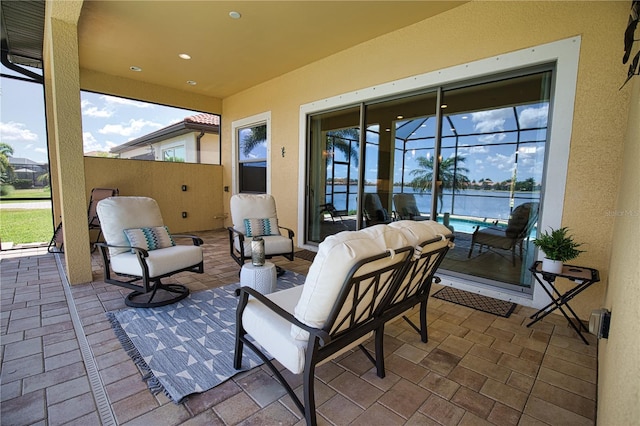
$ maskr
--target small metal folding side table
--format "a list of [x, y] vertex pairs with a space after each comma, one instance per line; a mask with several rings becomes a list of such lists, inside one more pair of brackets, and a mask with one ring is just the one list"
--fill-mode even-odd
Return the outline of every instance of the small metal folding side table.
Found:
[[[537, 260], [529, 269], [535, 278], [551, 299], [550, 303], [531, 316], [532, 321], [526, 326], [529, 327], [537, 322], [558, 308], [572, 327], [578, 334], [585, 344], [589, 344], [583, 335], [581, 330], [588, 332], [588, 329], [569, 305], [568, 302], [580, 293], [593, 284], [600, 281], [598, 270], [590, 268], [564, 264], [561, 273], [550, 273], [541, 270], [542, 262]], [[576, 284], [564, 293], [560, 293], [554, 284], [557, 277], [561, 277], [572, 281]], [[565, 308], [574, 316], [571, 319], [569, 316], [564, 309]]]

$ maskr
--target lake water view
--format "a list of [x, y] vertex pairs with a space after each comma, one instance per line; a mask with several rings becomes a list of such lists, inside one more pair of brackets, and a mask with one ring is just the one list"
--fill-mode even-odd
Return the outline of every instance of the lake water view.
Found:
[[[540, 192], [528, 192], [519, 191], [514, 193], [513, 207], [510, 203], [510, 191], [475, 190], [469, 189], [453, 193], [449, 191], [444, 192], [442, 208], [438, 208], [440, 213], [448, 212], [457, 218], [462, 216], [470, 219], [491, 222], [495, 220], [508, 220], [511, 210], [520, 204], [531, 201], [540, 201]], [[333, 200], [331, 200], [331, 186], [327, 184], [327, 202], [332, 202], [338, 211], [355, 211], [357, 207], [357, 185], [351, 185], [347, 204], [347, 185], [334, 185]], [[404, 193], [414, 193], [418, 208], [423, 215], [428, 215], [430, 211], [431, 199], [431, 192], [420, 193], [405, 187]], [[375, 186], [365, 186], [365, 192], [375, 192]], [[394, 187], [394, 193], [400, 192], [400, 187]]]

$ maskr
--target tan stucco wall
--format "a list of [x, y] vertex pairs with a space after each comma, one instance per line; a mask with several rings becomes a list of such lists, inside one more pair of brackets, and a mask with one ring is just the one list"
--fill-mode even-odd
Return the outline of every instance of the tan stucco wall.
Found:
[[[601, 306], [607, 283], [613, 221], [605, 212], [614, 209], [620, 172], [619, 164], [627, 114], [628, 91], [618, 91], [626, 75], [626, 67], [621, 65], [622, 40], [629, 9], [629, 2], [471, 2], [441, 15], [367, 42], [226, 99], [223, 103], [223, 146], [231, 140], [230, 122], [271, 110], [272, 169], [272, 192], [279, 206], [289, 206], [279, 210], [280, 219], [285, 226], [296, 226], [298, 207], [299, 105], [383, 83], [578, 35], [582, 37], [570, 158], [562, 224], [571, 228], [577, 240], [584, 242], [588, 252], [581, 255], [575, 262], [601, 270], [602, 283], [591, 287], [571, 304], [579, 314], [585, 316], [592, 310]], [[231, 183], [231, 167], [225, 167], [225, 185]], [[223, 152], [223, 165], [231, 162], [230, 150]], [[284, 159], [280, 154], [282, 145], [287, 150]], [[565, 123], [552, 123], [559, 127]]]
[[623, 160], [618, 166], [622, 168], [623, 177], [617, 193], [618, 197], [616, 208], [612, 213], [615, 222], [609, 276], [609, 285], [607, 290], [605, 307], [612, 312], [609, 338], [600, 340], [599, 357], [598, 425], [625, 425], [638, 424], [640, 420], [640, 265], [640, 193], [639, 185], [640, 181], [640, 118], [640, 77], [636, 77], [630, 82], [632, 94]]
[[[91, 188], [118, 188], [120, 196], [145, 196], [153, 198], [158, 202], [165, 223], [172, 233], [192, 232], [222, 228], [224, 211], [222, 191], [222, 166], [216, 165], [174, 163], [120, 159], [85, 157], [86, 183], [85, 193], [88, 206]], [[187, 211], [187, 218], [183, 219], [181, 215], [183, 211]], [[187, 191], [182, 191], [182, 185], [187, 185]]]
[[[76, 26], [82, 3], [75, 1], [67, 2], [47, 2], [43, 55], [47, 117], [47, 130], [52, 161], [51, 172], [57, 174], [52, 180], [52, 190], [56, 201], [54, 205], [55, 224], [62, 216], [65, 247], [64, 258], [67, 276], [71, 283], [89, 282], [92, 278], [90, 253], [87, 249], [88, 231], [86, 224], [86, 204], [83, 195], [84, 181], [82, 129], [79, 87], [78, 46]], [[76, 225], [85, 222], [84, 228]]]
[[205, 134], [201, 139], [201, 145], [200, 149], [201, 157], [200, 162], [206, 164], [221, 164], [220, 141], [220, 135], [216, 134]]

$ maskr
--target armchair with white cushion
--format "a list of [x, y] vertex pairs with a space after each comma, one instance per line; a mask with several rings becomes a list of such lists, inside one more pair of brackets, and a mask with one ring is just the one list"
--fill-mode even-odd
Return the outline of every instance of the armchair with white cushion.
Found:
[[[134, 307], [157, 307], [176, 302], [188, 296], [189, 290], [181, 284], [162, 284], [161, 279], [183, 271], [203, 273], [203, 252], [200, 246], [203, 242], [198, 236], [170, 234], [168, 228], [164, 225], [158, 204], [154, 199], [145, 197], [119, 196], [102, 199], [97, 205], [97, 212], [105, 242], [95, 244], [100, 248], [104, 265], [104, 282], [134, 290], [125, 297], [125, 304]], [[192, 245], [176, 244], [175, 239], [190, 238]], [[112, 273], [118, 277], [112, 277]]]
[[275, 199], [271, 194], [236, 194], [231, 197], [230, 204], [230, 209], [233, 226], [228, 228], [231, 257], [241, 266], [252, 257], [251, 246], [252, 237], [261, 237], [264, 241], [265, 257], [269, 259], [275, 256], [283, 256], [289, 260], [294, 261], [294, 230], [279, 225], [278, 220]]

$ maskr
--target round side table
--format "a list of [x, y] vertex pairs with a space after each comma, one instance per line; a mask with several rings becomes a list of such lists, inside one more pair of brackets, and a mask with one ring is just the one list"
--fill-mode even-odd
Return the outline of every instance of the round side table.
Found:
[[264, 266], [256, 266], [251, 263], [245, 263], [242, 267], [240, 275], [240, 285], [250, 287], [258, 291], [263, 294], [267, 294], [276, 290], [277, 280], [276, 266], [270, 262], [265, 262]]

